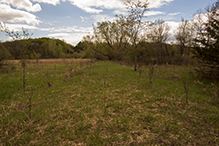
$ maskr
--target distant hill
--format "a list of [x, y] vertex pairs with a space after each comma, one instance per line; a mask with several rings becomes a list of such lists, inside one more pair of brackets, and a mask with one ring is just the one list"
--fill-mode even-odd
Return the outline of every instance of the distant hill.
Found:
[[74, 46], [70, 45], [63, 41], [58, 39], [44, 38], [35, 38], [37, 39], [19, 40], [8, 42], [4, 42], [0, 43], [0, 44], [4, 46], [4, 48], [8, 50], [12, 59], [20, 59], [21, 57], [21, 55], [24, 49], [27, 49], [27, 55], [29, 59], [37, 58], [41, 59], [54, 58], [58, 58], [71, 57], [76, 50], [74, 50]]

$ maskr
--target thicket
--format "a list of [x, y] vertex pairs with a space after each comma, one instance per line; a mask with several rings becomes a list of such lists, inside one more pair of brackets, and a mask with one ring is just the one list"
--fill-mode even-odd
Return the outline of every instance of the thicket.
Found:
[[[173, 44], [159, 43], [155, 43], [143, 41], [142, 41], [137, 44], [137, 63], [140, 64], [146, 64], [144, 65], [153, 64], [159, 64], [157, 65], [166, 64], [173, 64], [178, 65], [191, 63], [191, 56], [187, 56], [187, 53], [189, 50], [188, 46], [184, 48], [185, 50], [183, 55], [180, 50], [181, 46], [179, 45]], [[78, 50], [82, 50], [81, 54], [82, 54], [84, 58], [95, 58], [99, 60], [109, 60], [127, 62], [125, 63], [134, 64], [135, 62], [135, 53], [130, 44], [125, 44], [124, 42], [123, 46], [126, 46], [126, 49], [121, 52], [117, 50], [113, 50], [108, 48], [108, 44], [104, 43], [94, 43], [86, 41], [82, 42], [81, 42], [77, 45], [78, 49]]]

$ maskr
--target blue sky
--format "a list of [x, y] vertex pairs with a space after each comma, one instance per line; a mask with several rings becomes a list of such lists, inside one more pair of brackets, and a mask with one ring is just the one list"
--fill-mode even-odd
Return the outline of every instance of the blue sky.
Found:
[[[33, 34], [32, 38], [49, 37], [54, 38], [58, 38], [65, 41], [70, 44], [75, 45], [86, 35], [90, 32], [92, 32], [92, 24], [102, 21], [107, 20], [113, 20], [115, 14], [124, 13], [126, 12], [124, 4], [125, 0], [0, 0], [0, 21], [5, 23], [10, 30], [19, 31], [23, 27]], [[173, 33], [176, 28], [182, 17], [190, 21], [198, 9], [203, 9], [209, 4], [216, 2], [216, 0], [149, 0], [149, 10], [146, 14], [148, 17], [145, 19], [150, 20], [162, 19], [167, 22], [168, 22], [171, 27], [171, 33]], [[5, 34], [4, 32], [0, 32], [0, 40], [2, 41], [11, 40]], [[133, 2], [138, 0], [132, 0]]]

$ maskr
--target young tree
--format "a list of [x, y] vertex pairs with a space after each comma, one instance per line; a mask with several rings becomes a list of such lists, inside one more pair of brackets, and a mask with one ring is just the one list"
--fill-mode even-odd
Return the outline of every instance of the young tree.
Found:
[[196, 38], [194, 39], [195, 43], [195, 46], [193, 50], [194, 56], [198, 61], [199, 63], [199, 69], [197, 69], [198, 72], [205, 77], [210, 78], [215, 80], [219, 80], [219, 1], [217, 1], [217, 2], [208, 7], [207, 6], [206, 13], [203, 15], [206, 15], [207, 20], [203, 23], [203, 26], [198, 33]]
[[145, 21], [144, 23], [142, 19], [145, 17], [145, 12], [148, 11], [148, 7], [149, 3], [148, 0], [147, 0], [144, 2], [139, 1], [136, 3], [130, 1], [132, 0], [128, 0], [126, 4], [126, 8], [128, 9], [128, 16], [126, 16], [127, 21], [126, 25], [128, 33], [129, 43], [131, 43], [132, 46], [134, 50], [135, 56], [135, 61], [134, 70], [137, 71], [137, 44], [140, 39], [139, 38], [140, 35], [139, 34], [143, 25], [147, 23], [149, 23]]
[[[6, 35], [10, 37], [11, 38], [15, 41], [16, 40], [24, 39], [26, 40], [30, 38], [33, 34], [28, 33], [28, 31], [23, 28], [22, 29], [22, 33], [18, 32], [18, 31], [16, 32], [12, 30], [9, 30], [9, 28], [5, 26], [3, 30], [2, 31], [6, 33]], [[26, 60], [28, 57], [27, 53], [28, 51], [27, 47], [27, 43], [28, 42], [24, 41], [22, 47], [20, 57], [21, 55], [21, 62], [23, 70], [23, 86], [24, 96], [25, 94], [25, 74]]]
[[[21, 43], [23, 43], [22, 48], [21, 55], [20, 53], [21, 59], [21, 63], [23, 70], [23, 92], [25, 97], [26, 95], [26, 90], [25, 92], [26, 84], [26, 79], [25, 75], [26, 71], [25, 72], [26, 66], [26, 60], [28, 57], [28, 50], [27, 45], [28, 47], [27, 43], [29, 42], [25, 41], [30, 38], [33, 35], [29, 33], [28, 32], [28, 31], [23, 28], [22, 29], [22, 33], [13, 31], [14, 30], [10, 31], [6, 26], [2, 31], [4, 32], [10, 37], [14, 40], [17, 40], [24, 39], [26, 40]], [[32, 99], [32, 95], [30, 96], [28, 96], [29, 104], [29, 118], [31, 119], [32, 116], [31, 115]]]

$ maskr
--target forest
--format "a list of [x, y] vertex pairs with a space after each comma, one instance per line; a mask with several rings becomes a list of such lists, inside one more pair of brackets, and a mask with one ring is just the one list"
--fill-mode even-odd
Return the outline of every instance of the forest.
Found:
[[62, 58], [67, 57], [65, 58], [73, 57], [71, 56], [74, 52], [74, 48], [73, 46], [68, 44], [63, 41], [57, 39], [45, 38], [38, 38], [38, 39], [18, 40], [9, 42], [5, 42], [0, 44], [2, 50], [8, 51], [7, 53], [9, 57], [9, 59], [21, 59], [21, 57], [20, 55], [22, 51], [25, 48], [27, 51], [28, 49], [27, 53], [28, 59], [34, 59], [36, 58], [41, 59], [58, 58]]

